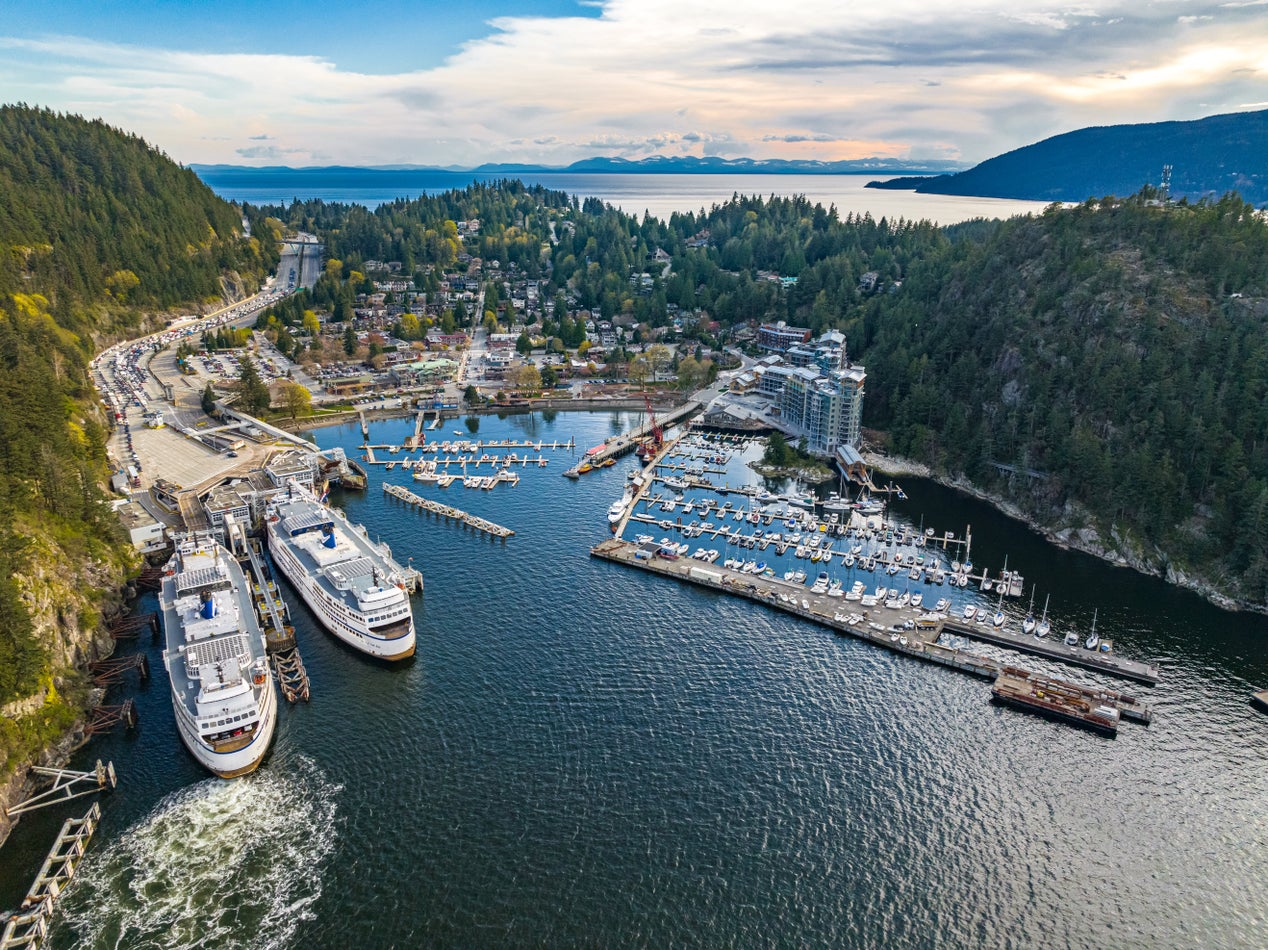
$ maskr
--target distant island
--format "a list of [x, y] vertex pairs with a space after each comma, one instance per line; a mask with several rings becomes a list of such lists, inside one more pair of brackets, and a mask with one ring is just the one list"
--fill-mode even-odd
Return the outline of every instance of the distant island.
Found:
[[904, 177], [867, 183], [868, 188], [913, 190], [917, 193], [1051, 201], [1080, 202], [1092, 197], [1133, 195], [1144, 185], [1160, 185], [1164, 165], [1171, 166], [1170, 196], [1191, 201], [1236, 192], [1246, 201], [1260, 207], [1268, 206], [1268, 110], [1212, 116], [1192, 121], [1092, 127], [1058, 135], [990, 159], [966, 171], [932, 177]]

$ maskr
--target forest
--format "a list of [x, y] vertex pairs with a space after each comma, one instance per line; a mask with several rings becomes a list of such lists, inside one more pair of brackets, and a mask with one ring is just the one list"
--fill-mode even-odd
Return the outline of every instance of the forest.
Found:
[[[196, 177], [133, 136], [94, 121], [21, 106], [0, 107], [0, 398], [0, 623], [0, 706], [65, 673], [56, 669], [31, 615], [31, 603], [40, 602], [59, 616], [90, 615], [110, 591], [74, 590], [64, 604], [53, 589], [38, 589], [37, 575], [75, 577], [87, 566], [115, 565], [119, 570], [132, 559], [102, 488], [108, 479], [105, 419], [90, 378], [89, 363], [101, 338], [143, 330], [149, 315], [179, 303], [196, 303], [220, 297], [225, 277], [255, 286], [277, 257], [277, 246], [244, 239], [241, 213], [212, 194]], [[19, 746], [15, 723], [6, 719], [0, 729], [0, 772]]]
[[[950, 227], [849, 215], [796, 198], [735, 196], [723, 205], [661, 220], [628, 216], [602, 204], [505, 181], [367, 210], [310, 202], [265, 209], [270, 215], [325, 236], [348, 276], [365, 259], [401, 260], [425, 287], [434, 266], [453, 268], [460, 252], [508, 263], [545, 282], [544, 292], [609, 318], [625, 312], [656, 327], [668, 324], [670, 307], [704, 310], [722, 342], [756, 322], [782, 319], [818, 331], [844, 330], [852, 357], [869, 369], [864, 421], [890, 451], [928, 464], [945, 476], [961, 476], [1020, 505], [1039, 525], [1095, 528], [1102, 538], [1114, 537], [1160, 574], [1172, 566], [1206, 578], [1223, 592], [1250, 605], [1268, 605], [1268, 428], [1268, 226], [1254, 208], [1233, 194], [1217, 200], [1167, 202], [1151, 187], [1129, 197], [1097, 199], [1007, 221], [973, 221]], [[458, 241], [453, 221], [480, 218], [479, 238]], [[629, 278], [643, 271], [652, 275], [650, 293], [634, 293]], [[664, 269], [652, 259], [659, 248], [672, 258]], [[709, 336], [689, 326], [683, 335]]]

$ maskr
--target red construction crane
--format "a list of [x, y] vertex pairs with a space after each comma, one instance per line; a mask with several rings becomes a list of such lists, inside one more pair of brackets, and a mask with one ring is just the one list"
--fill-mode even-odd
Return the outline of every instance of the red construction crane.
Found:
[[642, 441], [636, 451], [636, 455], [641, 459], [645, 460], [655, 456], [663, 444], [663, 431], [655, 416], [650, 399], [645, 393], [643, 397], [651, 429], [651, 439]]

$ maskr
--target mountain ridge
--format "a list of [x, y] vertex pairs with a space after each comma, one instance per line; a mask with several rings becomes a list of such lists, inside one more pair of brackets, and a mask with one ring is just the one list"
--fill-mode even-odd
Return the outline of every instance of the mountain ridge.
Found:
[[1049, 201], [1080, 202], [1092, 197], [1133, 195], [1144, 185], [1159, 185], [1164, 165], [1171, 165], [1170, 197], [1177, 199], [1198, 200], [1236, 192], [1247, 202], [1262, 207], [1268, 204], [1268, 110], [1220, 114], [1194, 120], [1089, 127], [1053, 136], [988, 159], [965, 171], [923, 180], [913, 179], [869, 182], [866, 187], [911, 189], [917, 193]]

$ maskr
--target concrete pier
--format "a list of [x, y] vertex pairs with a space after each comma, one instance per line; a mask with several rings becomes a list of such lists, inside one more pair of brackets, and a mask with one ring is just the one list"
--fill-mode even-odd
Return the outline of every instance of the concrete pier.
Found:
[[[602, 542], [591, 549], [591, 556], [759, 602], [771, 608], [811, 620], [838, 633], [852, 636], [889, 650], [994, 680], [1007, 664], [938, 642], [946, 617], [908, 608], [892, 609], [878, 605], [864, 609], [856, 602], [811, 592], [807, 587], [775, 578], [743, 573], [690, 558], [665, 559], [651, 552], [656, 546], [639, 546], [616, 538]], [[1147, 724], [1153, 718], [1151, 709], [1132, 695], [1104, 690], [1124, 718]]]

